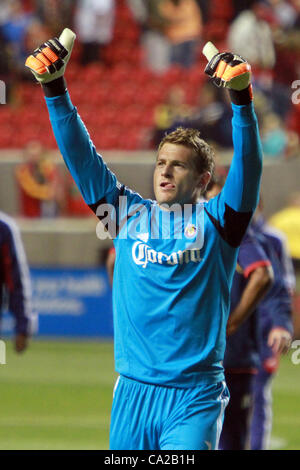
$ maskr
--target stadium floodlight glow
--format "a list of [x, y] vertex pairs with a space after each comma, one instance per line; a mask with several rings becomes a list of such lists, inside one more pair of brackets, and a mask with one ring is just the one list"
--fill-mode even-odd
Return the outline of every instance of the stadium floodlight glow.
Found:
[[0, 365], [5, 365], [6, 363], [6, 345], [4, 341], [2, 340], [0, 340]]
[[6, 104], [6, 85], [4, 81], [0, 80], [0, 104]]

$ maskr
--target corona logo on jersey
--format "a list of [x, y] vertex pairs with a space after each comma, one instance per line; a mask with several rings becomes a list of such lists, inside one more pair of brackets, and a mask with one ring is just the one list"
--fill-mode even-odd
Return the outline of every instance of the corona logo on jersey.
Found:
[[163, 265], [179, 265], [186, 264], [192, 262], [197, 263], [201, 262], [200, 249], [196, 249], [188, 250], [174, 252], [168, 255], [162, 252], [158, 252], [153, 249], [148, 245], [140, 241], [136, 241], [133, 245], [132, 250], [132, 254], [133, 260], [136, 264], [146, 268], [148, 263], [155, 263]]

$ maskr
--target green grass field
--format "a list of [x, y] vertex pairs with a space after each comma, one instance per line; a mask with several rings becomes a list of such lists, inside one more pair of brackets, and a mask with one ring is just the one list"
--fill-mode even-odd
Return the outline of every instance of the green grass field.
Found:
[[[111, 342], [82, 342], [34, 341], [26, 353], [18, 356], [14, 353], [11, 343], [7, 342], [6, 365], [0, 365], [0, 450], [27, 450], [38, 449], [51, 450], [74, 449], [108, 449], [109, 425], [113, 386], [116, 378], [113, 362], [113, 347]], [[289, 449], [300, 449], [300, 366], [292, 365], [290, 355], [282, 360], [280, 371], [274, 382], [274, 419], [272, 448]]]

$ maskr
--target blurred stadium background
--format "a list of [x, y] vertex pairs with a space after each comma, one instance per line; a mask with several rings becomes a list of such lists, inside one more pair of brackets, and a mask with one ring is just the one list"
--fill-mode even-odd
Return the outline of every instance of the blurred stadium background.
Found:
[[[204, 73], [205, 59], [200, 52], [207, 39], [213, 41], [220, 50], [231, 49], [247, 58], [253, 66], [255, 98], [265, 157], [262, 188], [265, 217], [279, 216], [278, 226], [284, 227], [296, 270], [300, 263], [300, 144], [300, 79], [300, 0], [239, 1], [231, 0], [194, 0], [199, 9], [193, 38], [189, 36], [189, 22], [179, 36], [182, 43], [189, 42], [189, 48], [176, 48], [176, 32], [170, 31], [169, 0], [47, 0], [0, 0], [0, 78], [2, 82], [0, 103], [0, 209], [14, 217], [20, 226], [32, 277], [34, 307], [39, 314], [39, 329], [26, 354], [17, 356], [7, 341], [7, 365], [0, 365], [1, 396], [0, 409], [0, 449], [107, 449], [110, 410], [115, 373], [113, 364], [111, 292], [104, 261], [113, 242], [96, 237], [97, 219], [87, 211], [80, 196], [65, 170], [54, 140], [40, 88], [24, 68], [25, 58], [34, 48], [66, 27], [76, 30], [77, 39], [66, 76], [69, 90], [98, 150], [120, 180], [146, 197], [152, 197], [152, 174], [157, 143], [164, 132], [180, 124], [197, 126], [216, 149], [220, 166], [225, 167], [230, 163], [232, 153], [227, 100], [207, 83]], [[284, 449], [300, 449], [300, 413], [298, 404], [300, 393], [300, 366], [293, 365], [290, 353], [282, 362], [274, 387], [274, 419], [272, 447]], [[294, 314], [295, 338], [300, 338], [300, 277], [298, 272]], [[2, 325], [3, 338], [11, 338], [14, 322], [9, 313], [4, 313]], [[249, 48], [246, 32], [253, 35], [257, 33]], [[91, 14], [97, 20], [90, 29]], [[280, 226], [280, 213], [284, 219]]]

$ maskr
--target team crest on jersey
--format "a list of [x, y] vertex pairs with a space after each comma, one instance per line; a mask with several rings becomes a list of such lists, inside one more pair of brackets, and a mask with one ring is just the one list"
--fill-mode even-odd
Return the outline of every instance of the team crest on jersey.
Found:
[[190, 239], [194, 238], [196, 236], [197, 230], [196, 226], [193, 224], [189, 224], [185, 229], [185, 236]]

